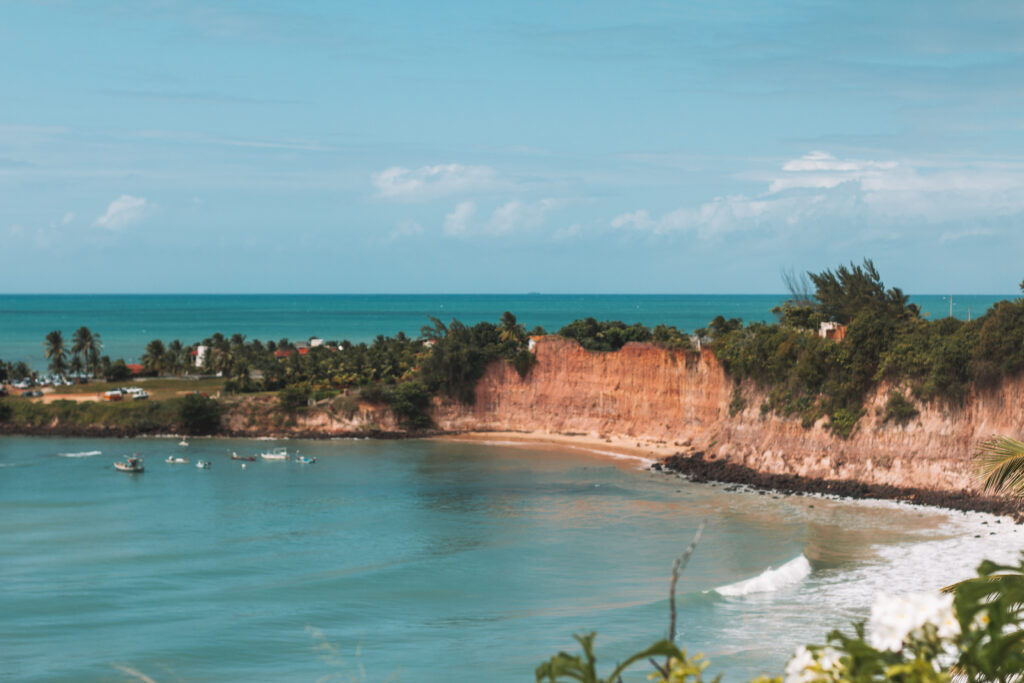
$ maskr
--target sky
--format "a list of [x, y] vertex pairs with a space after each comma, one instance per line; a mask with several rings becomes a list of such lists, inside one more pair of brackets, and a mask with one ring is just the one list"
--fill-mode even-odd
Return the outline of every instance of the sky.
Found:
[[1024, 275], [1024, 7], [1016, 2], [555, 1], [447, 2], [36, 2], [0, 1], [0, 292], [563, 293], [751, 293], [784, 291], [780, 272], [818, 271], [871, 257], [886, 283], [912, 293], [1015, 293]]

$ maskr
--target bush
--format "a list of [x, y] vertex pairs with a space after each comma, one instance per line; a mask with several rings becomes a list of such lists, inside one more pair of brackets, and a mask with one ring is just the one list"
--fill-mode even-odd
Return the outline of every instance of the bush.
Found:
[[111, 382], [122, 382], [131, 378], [132, 374], [130, 370], [123, 359], [118, 359], [111, 364], [109, 368], [104, 374], [106, 381]]
[[7, 422], [11, 417], [14, 411], [6, 400], [0, 400], [0, 422]]
[[908, 424], [911, 420], [919, 415], [919, 412], [912, 402], [907, 399], [900, 392], [894, 391], [890, 393], [885, 409], [885, 422], [891, 421], [901, 426]]
[[282, 409], [289, 413], [294, 412], [298, 409], [307, 406], [312, 393], [311, 387], [307, 384], [296, 384], [287, 386], [278, 392], [278, 398]]
[[535, 354], [526, 349], [521, 349], [516, 353], [511, 362], [512, 365], [521, 378], [525, 378], [532, 367], [536, 364], [537, 360]]
[[386, 399], [391, 409], [403, 427], [413, 429], [422, 429], [431, 427], [433, 423], [426, 411], [430, 405], [431, 393], [422, 382], [413, 381], [397, 385], [386, 392]]
[[864, 411], [860, 409], [856, 411], [844, 408], [840, 408], [833, 413], [830, 417], [829, 427], [833, 433], [845, 439], [849, 437]]
[[186, 396], [182, 399], [178, 407], [178, 413], [183, 431], [187, 434], [212, 434], [220, 430], [221, 407], [217, 400], [202, 396], [196, 392]]

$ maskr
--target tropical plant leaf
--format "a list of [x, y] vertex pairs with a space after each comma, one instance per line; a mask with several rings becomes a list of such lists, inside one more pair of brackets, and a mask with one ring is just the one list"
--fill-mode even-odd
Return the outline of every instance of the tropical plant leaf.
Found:
[[982, 483], [984, 490], [994, 492], [1005, 491], [1017, 496], [1024, 496], [1024, 442], [1005, 436], [999, 436], [982, 443], [974, 459], [976, 472]]

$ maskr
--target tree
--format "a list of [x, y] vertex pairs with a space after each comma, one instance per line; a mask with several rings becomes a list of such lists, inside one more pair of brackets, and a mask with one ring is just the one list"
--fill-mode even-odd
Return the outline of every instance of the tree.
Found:
[[166, 356], [168, 360], [168, 368], [174, 375], [180, 375], [184, 368], [185, 350], [180, 340], [176, 339], [168, 344], [167, 349]]
[[99, 362], [102, 345], [100, 335], [92, 332], [87, 326], [82, 326], [73, 333], [71, 351], [74, 357], [81, 357], [84, 370], [93, 375], [99, 371]]
[[148, 343], [141, 360], [147, 372], [155, 374], [161, 374], [165, 369], [166, 353], [166, 349], [162, 341], [157, 338]]
[[500, 337], [503, 342], [512, 342], [521, 343], [526, 340], [527, 336], [525, 326], [517, 323], [516, 316], [509, 311], [505, 311], [501, 317], [499, 325], [499, 333]]
[[208, 398], [197, 393], [193, 393], [184, 397], [179, 406], [179, 417], [183, 431], [187, 434], [208, 434], [216, 432], [220, 429], [221, 405], [214, 399]]
[[65, 346], [65, 342], [61, 331], [54, 330], [47, 334], [43, 344], [45, 357], [49, 360], [49, 369], [52, 375], [62, 375], [66, 373], [67, 369], [66, 361], [67, 355], [67, 350]]

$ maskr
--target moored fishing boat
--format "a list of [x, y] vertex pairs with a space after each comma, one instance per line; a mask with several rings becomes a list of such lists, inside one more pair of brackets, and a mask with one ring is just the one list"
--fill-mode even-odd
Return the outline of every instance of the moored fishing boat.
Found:
[[302, 464], [312, 464], [316, 462], [316, 457], [301, 456], [297, 456], [297, 461]]
[[139, 473], [144, 472], [144, 459], [136, 454], [135, 456], [127, 457], [123, 462], [114, 462], [114, 468], [118, 471], [134, 473]]
[[258, 458], [255, 456], [239, 456], [236, 452], [232, 452], [231, 457], [232, 460], [254, 461]]
[[196, 467], [200, 469], [211, 469], [211, 462], [203, 460], [197, 460]]
[[260, 453], [260, 458], [267, 460], [272, 460], [285, 461], [289, 459], [289, 456], [286, 448], [276, 448], [271, 451], [267, 451]]
[[189, 460], [185, 457], [178, 457], [171, 455], [166, 458], [165, 462], [169, 464], [188, 464]]
[[186, 436], [182, 438], [182, 439], [178, 444], [179, 446], [184, 447], [188, 447], [189, 445], [187, 438], [187, 436]]

